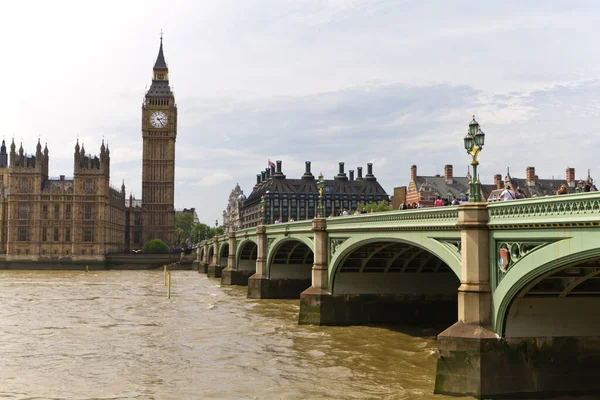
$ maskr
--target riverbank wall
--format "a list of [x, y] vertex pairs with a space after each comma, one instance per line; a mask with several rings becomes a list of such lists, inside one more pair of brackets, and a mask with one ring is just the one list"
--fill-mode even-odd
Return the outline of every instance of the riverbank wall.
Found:
[[170, 270], [192, 270], [193, 266], [193, 259], [190, 257], [181, 257], [180, 255], [166, 254], [112, 254], [104, 257], [104, 259], [93, 259], [89, 260], [81, 259], [75, 259], [67, 257], [47, 257], [36, 259], [32, 259], [8, 260], [4, 257], [0, 256], [0, 270], [85, 270], [86, 266], [90, 270], [145, 270], [163, 268], [164, 265], [169, 265]]

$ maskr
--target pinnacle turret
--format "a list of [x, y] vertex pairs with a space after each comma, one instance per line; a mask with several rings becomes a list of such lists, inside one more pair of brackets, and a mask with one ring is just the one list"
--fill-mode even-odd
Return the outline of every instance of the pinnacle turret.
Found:
[[160, 42], [160, 46], [158, 55], [153, 69], [155, 71], [168, 71], [168, 69], [164, 56], [163, 52], [162, 37], [162, 31], [161, 33]]

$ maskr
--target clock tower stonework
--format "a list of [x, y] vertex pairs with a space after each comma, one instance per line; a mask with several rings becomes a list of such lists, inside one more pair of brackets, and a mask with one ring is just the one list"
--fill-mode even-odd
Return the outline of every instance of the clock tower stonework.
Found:
[[146, 95], [142, 108], [143, 164], [142, 177], [142, 228], [144, 242], [154, 239], [160, 239], [169, 245], [174, 244], [174, 187], [175, 165], [175, 145], [177, 133], [177, 108], [174, 96], [169, 84], [168, 69], [164, 56], [161, 36], [160, 50], [154, 66], [152, 83]]

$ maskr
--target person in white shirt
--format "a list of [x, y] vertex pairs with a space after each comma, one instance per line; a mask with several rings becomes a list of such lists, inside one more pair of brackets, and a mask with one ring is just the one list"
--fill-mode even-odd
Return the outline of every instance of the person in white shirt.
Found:
[[342, 213], [342, 216], [348, 216], [349, 215], [346, 209], [344, 209]]
[[516, 197], [514, 192], [512, 190], [511, 185], [506, 185], [506, 186], [505, 190], [501, 193], [500, 198], [502, 200], [507, 201], [511, 200], [515, 200]]

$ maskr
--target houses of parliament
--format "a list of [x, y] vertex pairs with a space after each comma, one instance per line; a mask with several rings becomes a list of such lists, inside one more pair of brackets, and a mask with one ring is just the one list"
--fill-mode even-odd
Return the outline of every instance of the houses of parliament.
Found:
[[3, 139], [0, 149], [0, 253], [5, 254], [6, 260], [35, 260], [61, 258], [76, 260], [104, 260], [106, 254], [141, 248], [145, 241], [157, 238], [171, 245], [174, 239], [174, 188], [175, 144], [177, 132], [177, 107], [169, 83], [168, 69], [164, 56], [161, 36], [159, 52], [153, 70], [152, 84], [146, 94], [142, 107], [143, 166], [142, 171], [142, 199], [126, 196], [124, 181], [120, 189], [110, 185], [110, 149], [103, 139], [98, 155], [87, 154], [83, 144], [76, 141], [73, 158], [74, 166], [72, 179], [61, 175], [57, 178], [49, 177], [49, 149], [38, 141], [35, 154], [25, 154], [22, 144], [17, 151], [13, 138], [9, 152]]

